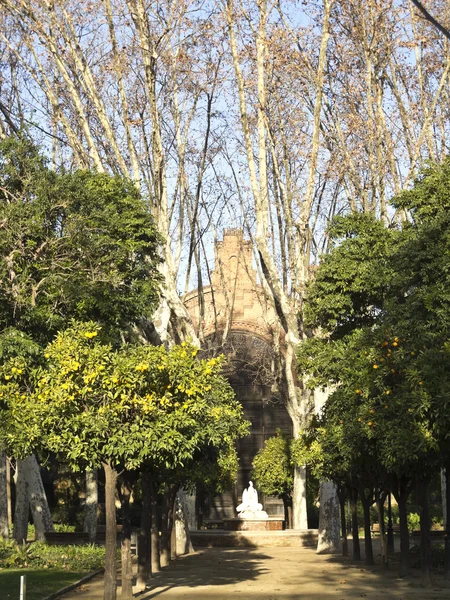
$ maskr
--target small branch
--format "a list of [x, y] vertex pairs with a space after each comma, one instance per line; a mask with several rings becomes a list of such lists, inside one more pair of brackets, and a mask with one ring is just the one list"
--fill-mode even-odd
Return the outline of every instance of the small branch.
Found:
[[433, 17], [422, 4], [419, 0], [411, 0], [416, 7], [422, 14], [426, 20], [433, 24], [446, 38], [450, 40], [450, 31], [446, 28]]

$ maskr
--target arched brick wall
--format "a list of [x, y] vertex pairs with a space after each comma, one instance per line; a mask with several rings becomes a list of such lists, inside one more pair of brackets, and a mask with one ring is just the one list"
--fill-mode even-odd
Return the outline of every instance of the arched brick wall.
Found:
[[[248, 486], [254, 455], [264, 445], [264, 440], [275, 434], [276, 430], [291, 431], [291, 422], [278, 389], [275, 344], [283, 352], [282, 337], [277, 329], [274, 309], [257, 280], [257, 275], [252, 266], [252, 247], [249, 241], [244, 240], [242, 230], [224, 230], [224, 239], [215, 246], [215, 268], [211, 276], [211, 286], [203, 289], [204, 309], [203, 319], [200, 314], [200, 293], [196, 290], [186, 295], [184, 302], [203, 340], [202, 349], [203, 354], [215, 354], [224, 353], [228, 358], [225, 373], [243, 406], [245, 417], [252, 422], [250, 435], [237, 443], [240, 465], [237, 483], [233, 490], [209, 501], [209, 517], [216, 519], [236, 516], [235, 507], [239, 502], [243, 488]], [[283, 506], [280, 500], [272, 498], [262, 498], [266, 510], [270, 514], [283, 516]]]

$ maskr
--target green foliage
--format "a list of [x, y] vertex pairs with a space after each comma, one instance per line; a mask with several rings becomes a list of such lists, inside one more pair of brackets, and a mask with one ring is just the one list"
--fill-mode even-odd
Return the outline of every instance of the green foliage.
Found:
[[74, 470], [88, 467], [95, 468], [106, 462], [118, 468], [137, 469], [146, 461], [156, 468], [171, 469], [183, 467], [203, 448], [215, 448], [224, 461], [236, 438], [247, 433], [248, 425], [242, 416], [242, 409], [229, 385], [221, 375], [222, 358], [197, 360], [197, 348], [185, 342], [168, 350], [163, 347], [126, 345], [116, 349], [99, 341], [100, 328], [94, 323], [73, 323], [71, 327], [58, 335], [45, 351], [47, 366], [36, 371], [34, 389], [28, 394], [15, 393], [9, 410], [14, 426], [10, 427], [9, 444], [17, 456], [26, 455], [38, 447], [63, 455]]
[[264, 446], [256, 455], [253, 462], [253, 469], [252, 476], [257, 483], [257, 486], [262, 493], [282, 497], [290, 497], [292, 493], [294, 480], [294, 475], [293, 464], [291, 456], [291, 439], [289, 435], [284, 434], [278, 429], [276, 436], [270, 438], [266, 441]]
[[417, 513], [409, 513], [407, 517], [408, 527], [409, 531], [419, 530], [420, 528], [420, 515]]
[[94, 545], [76, 546], [51, 546], [41, 542], [35, 542], [28, 544], [19, 545], [14, 542], [0, 539], [0, 568], [55, 569], [63, 569], [73, 571], [93, 571], [102, 568], [104, 564], [105, 549]]
[[141, 317], [150, 315], [156, 303], [159, 277], [157, 273], [159, 238], [147, 206], [132, 182], [119, 177], [82, 171], [71, 173], [55, 173], [49, 169], [35, 147], [25, 139], [9, 138], [0, 141], [0, 330], [11, 326], [28, 333], [40, 343], [48, 342], [57, 330], [64, 327], [69, 317], [84, 320], [92, 319], [103, 323], [103, 334], [116, 341], [120, 330], [124, 329]]
[[[432, 567], [436, 569], [442, 569], [444, 566], [445, 557], [445, 553], [444, 544], [437, 544], [433, 543], [430, 548], [431, 558]], [[421, 549], [419, 545], [413, 545], [410, 550], [411, 564], [412, 568], [418, 569], [422, 567], [421, 556]]]
[[[369, 473], [373, 480], [385, 481], [389, 473], [404, 477], [428, 475], [450, 459], [448, 433], [450, 427], [448, 355], [450, 332], [450, 159], [440, 165], [430, 165], [416, 182], [414, 188], [393, 199], [393, 206], [410, 214], [411, 220], [398, 228], [387, 228], [371, 215], [353, 215], [338, 218], [331, 229], [332, 251], [325, 257], [309, 290], [307, 314], [309, 326], [319, 334], [302, 345], [298, 357], [298, 367], [310, 387], [328, 387], [329, 396], [323, 412], [299, 441], [297, 451], [307, 463], [321, 465], [317, 458], [322, 453], [322, 473], [343, 483], [360, 480]], [[320, 453], [312, 451], [315, 443]]]
[[335, 338], [345, 335], [355, 329], [373, 324], [386, 296], [393, 270], [387, 259], [391, 246], [399, 235], [395, 230], [387, 229], [371, 214], [360, 214], [356, 213], [345, 217], [337, 217], [330, 228], [329, 234], [332, 240], [332, 251], [323, 257], [312, 286], [309, 289], [305, 313], [306, 325], [314, 328], [321, 327]]

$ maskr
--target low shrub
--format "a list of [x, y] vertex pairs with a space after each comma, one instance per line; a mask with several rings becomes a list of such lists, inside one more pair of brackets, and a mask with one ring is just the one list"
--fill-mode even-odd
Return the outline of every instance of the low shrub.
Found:
[[420, 528], [420, 518], [419, 514], [415, 513], [410, 513], [407, 518], [409, 531], [419, 530]]
[[76, 530], [76, 526], [62, 523], [54, 523], [54, 528], [55, 532], [65, 533], [69, 533], [77, 531]]
[[15, 568], [64, 569], [72, 571], [92, 571], [104, 567], [105, 548], [93, 545], [77, 546], [54, 546], [48, 545], [43, 542], [33, 542], [29, 544], [18, 545], [10, 541], [0, 541], [0, 568]]
[[[431, 544], [431, 559], [432, 567], [439, 569], [444, 567], [444, 544]], [[415, 545], [410, 548], [411, 564], [412, 568], [421, 568], [421, 559], [420, 546]]]

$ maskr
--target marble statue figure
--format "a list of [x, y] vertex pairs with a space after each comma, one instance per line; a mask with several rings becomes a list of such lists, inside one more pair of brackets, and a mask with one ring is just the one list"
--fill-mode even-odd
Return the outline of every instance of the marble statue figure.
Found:
[[249, 487], [243, 491], [242, 498], [242, 503], [238, 506], [236, 508], [240, 518], [249, 519], [247, 518], [260, 519], [267, 519], [268, 517], [267, 513], [262, 510], [262, 504], [258, 502], [258, 494], [256, 490], [253, 486], [253, 482], [251, 480], [249, 483]]

